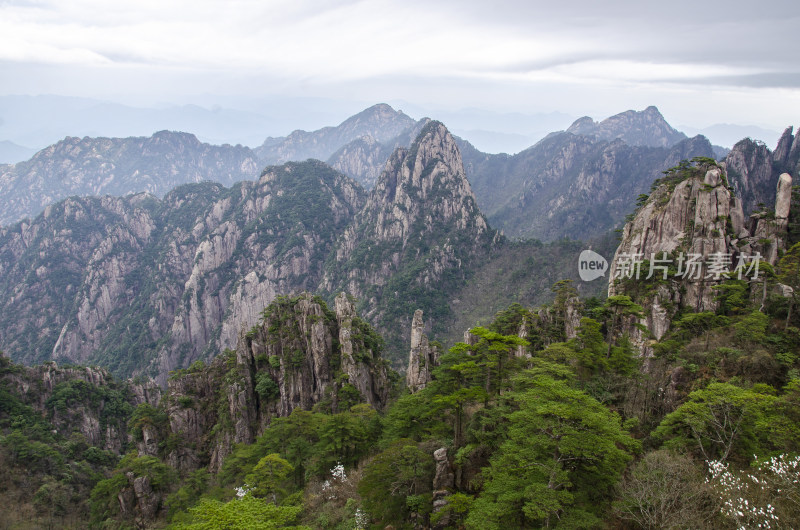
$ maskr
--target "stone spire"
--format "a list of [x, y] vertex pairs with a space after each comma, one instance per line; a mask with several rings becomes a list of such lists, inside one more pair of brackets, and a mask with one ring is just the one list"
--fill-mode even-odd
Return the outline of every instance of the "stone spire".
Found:
[[[523, 316], [521, 324], [517, 334], [521, 338], [527, 340], [528, 334], [528, 324], [527, 317]], [[516, 347], [514, 352], [516, 357], [520, 358], [527, 357], [531, 356], [526, 347], [522, 345]]]
[[432, 369], [438, 364], [438, 352], [437, 348], [430, 345], [427, 337], [424, 332], [423, 310], [416, 310], [413, 317], [411, 335], [411, 347], [409, 357], [409, 362], [406, 375], [407, 385], [412, 393], [417, 391], [425, 387], [430, 382]]
[[775, 215], [777, 223], [784, 231], [787, 227], [791, 201], [792, 189], [792, 179], [791, 175], [787, 173], [783, 173], [779, 177], [776, 194]]

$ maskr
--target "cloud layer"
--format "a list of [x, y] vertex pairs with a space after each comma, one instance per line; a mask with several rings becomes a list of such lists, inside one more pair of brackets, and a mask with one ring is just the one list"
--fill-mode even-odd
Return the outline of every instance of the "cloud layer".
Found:
[[159, 100], [201, 93], [250, 96], [262, 94], [336, 95], [366, 100], [413, 99], [425, 104], [570, 110], [600, 115], [652, 103], [710, 113], [740, 111], [742, 120], [761, 117], [762, 123], [773, 123], [781, 113], [775, 98], [796, 111], [800, 96], [800, 62], [796, 57], [796, 31], [800, 24], [800, 6], [797, 2], [687, 1], [660, 2], [583, 0], [569, 2], [501, 0], [495, 2], [387, 0], [317, 2], [292, 0], [174, 1], [130, 0], [14, 1], [0, 2], [0, 93], [64, 93], [96, 96], [135, 95]]

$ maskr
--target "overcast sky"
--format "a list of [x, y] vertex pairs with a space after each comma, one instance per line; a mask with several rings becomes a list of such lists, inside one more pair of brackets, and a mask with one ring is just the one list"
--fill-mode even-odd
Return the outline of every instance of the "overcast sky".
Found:
[[717, 123], [750, 124], [777, 130], [800, 121], [800, 4], [797, 0], [577, 1], [496, 0], [492, 2], [409, 0], [330, 1], [284, 0], [173, 1], [161, 0], [0, 0], [0, 94], [53, 94], [82, 96], [142, 104], [199, 102], [234, 106], [238, 98], [264, 100], [274, 96], [322, 97], [352, 103], [405, 102], [425, 108], [455, 111], [467, 107], [502, 112], [561, 112], [598, 118], [655, 104], [672, 124], [702, 127]]

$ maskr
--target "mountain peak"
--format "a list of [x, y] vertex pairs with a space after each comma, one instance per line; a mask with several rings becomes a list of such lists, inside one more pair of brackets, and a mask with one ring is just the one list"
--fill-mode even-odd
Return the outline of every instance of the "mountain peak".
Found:
[[312, 132], [298, 130], [283, 138], [268, 138], [261, 147], [254, 150], [264, 164], [277, 164], [292, 160], [304, 160], [310, 158], [327, 160], [341, 148], [349, 143], [364, 137], [369, 136], [379, 143], [388, 142], [414, 126], [416, 122], [412, 118], [384, 103], [378, 103], [348, 118], [335, 127], [326, 127]]
[[349, 141], [365, 136], [370, 136], [381, 142], [389, 140], [415, 124], [414, 120], [385, 103], [378, 103], [345, 120], [337, 127], [340, 137]]
[[578, 135], [590, 135], [597, 125], [597, 124], [592, 118], [588, 116], [584, 116], [574, 121], [572, 125], [568, 128], [566, 132]]
[[687, 137], [672, 127], [665, 119], [656, 106], [649, 106], [642, 111], [628, 110], [610, 117], [600, 122], [594, 122], [590, 117], [584, 117], [576, 120], [566, 131], [573, 134], [593, 137], [604, 140], [611, 140], [620, 139], [632, 146], [670, 147]]
[[382, 196], [382, 202], [410, 202], [413, 195], [414, 202], [426, 201], [431, 193], [446, 190], [447, 194], [460, 201], [469, 197], [470, 202], [475, 203], [475, 198], [465, 172], [461, 154], [455, 139], [445, 125], [438, 121], [430, 121], [422, 129], [408, 149], [399, 148], [392, 154], [376, 187], [377, 196]]
[[400, 116], [405, 114], [400, 110], [395, 110], [391, 105], [384, 103], [378, 103], [365, 109], [350, 119], [352, 119], [357, 116], [367, 115], [376, 116]]
[[[361, 300], [384, 300], [379, 304], [375, 304], [367, 315], [385, 331], [387, 323], [407, 320], [410, 314], [407, 310], [409, 306], [422, 309], [430, 314], [446, 314], [450, 310], [433, 300], [419, 298], [419, 293], [433, 285], [445, 290], [453, 289], [463, 281], [464, 268], [495, 240], [496, 232], [490, 229], [479, 209], [464, 169], [462, 158], [454, 137], [442, 123], [432, 120], [424, 126], [409, 148], [396, 148], [386, 164], [365, 206], [342, 237], [322, 284], [323, 290], [332, 293], [343, 288]], [[398, 346], [407, 334], [393, 331], [387, 341]], [[384, 290], [395, 294], [385, 299], [381, 294]]]

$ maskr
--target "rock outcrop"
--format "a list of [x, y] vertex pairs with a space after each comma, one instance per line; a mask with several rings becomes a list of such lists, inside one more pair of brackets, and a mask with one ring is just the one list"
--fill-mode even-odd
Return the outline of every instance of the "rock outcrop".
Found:
[[370, 405], [377, 409], [381, 409], [387, 404], [389, 388], [386, 367], [380, 363], [380, 340], [368, 324], [357, 316], [354, 302], [346, 293], [342, 292], [335, 298], [335, 311], [339, 332], [339, 345], [341, 353], [341, 371], [346, 374], [348, 381]]
[[[695, 167], [685, 166], [665, 177], [623, 230], [622, 239], [610, 267], [608, 296], [626, 294], [648, 310], [645, 317], [639, 324], [645, 325], [653, 339], [660, 340], [669, 328], [672, 316], [682, 307], [697, 312], [717, 309], [716, 293], [713, 288], [723, 282], [726, 274], [741, 266], [742, 278], [758, 284], [753, 264], [761, 259], [774, 265], [785, 237], [788, 212], [787, 196], [791, 188], [791, 176], [781, 176], [779, 188], [779, 200], [775, 214], [769, 216], [758, 214], [745, 223], [741, 203], [729, 187], [724, 169], [704, 162]], [[648, 353], [649, 337], [630, 321], [626, 331], [644, 354]], [[670, 273], [667, 267], [675, 267]]]
[[760, 205], [766, 205], [773, 204], [775, 199], [776, 176], [773, 171], [773, 157], [766, 145], [761, 142], [746, 138], [735, 144], [725, 161], [730, 181], [736, 195], [742, 202], [742, 208], [745, 215], [758, 211]]
[[425, 326], [423, 320], [423, 310], [417, 310], [414, 314], [411, 326], [411, 345], [406, 376], [406, 385], [412, 393], [416, 392], [424, 388], [431, 381], [433, 368], [438, 365], [438, 360], [440, 353], [437, 347], [430, 344], [427, 336], [425, 333]]
[[390, 388], [387, 363], [381, 357], [380, 340], [370, 326], [356, 314], [351, 301], [344, 294], [336, 298], [336, 312], [331, 312], [320, 298], [303, 293], [294, 298], [280, 297], [265, 309], [260, 323], [241, 335], [235, 351], [230, 350], [205, 366], [201, 363], [176, 373], [169, 379], [163, 405], [170, 422], [157, 433], [143, 433], [138, 442], [147, 445], [146, 437], [156, 438], [156, 445], [168, 437], [182, 441], [163, 457], [176, 469], [186, 471], [206, 467], [216, 472], [220, 469], [223, 460], [237, 443], [251, 443], [266, 429], [273, 418], [288, 416], [295, 409], [310, 410], [315, 407], [335, 413], [363, 401], [380, 410], [387, 404]]
[[768, 147], [762, 142], [748, 138], [736, 143], [725, 159], [728, 176], [736, 194], [741, 199], [744, 214], [748, 215], [759, 212], [775, 203], [775, 192], [780, 177], [784, 172], [796, 179], [800, 171], [800, 135], [793, 135], [793, 127], [788, 127], [779, 140], [774, 152], [770, 151]]
[[116, 381], [107, 370], [93, 367], [59, 367], [54, 361], [33, 367], [18, 366], [6, 371], [7, 360], [0, 359], [0, 384], [46, 418], [55, 429], [56, 433], [68, 439], [73, 433], [80, 434], [86, 444], [121, 454], [128, 443], [127, 424], [130, 409], [144, 402], [157, 403], [160, 394], [148, 382], [135, 384]]
[[[455, 486], [455, 474], [448, 459], [448, 452], [446, 447], [442, 447], [434, 451], [433, 455], [436, 467], [433, 483], [432, 504], [434, 514], [442, 511], [448, 504], [446, 497], [450, 495]], [[445, 513], [438, 521], [434, 528], [446, 528], [450, 522], [450, 513]]]

